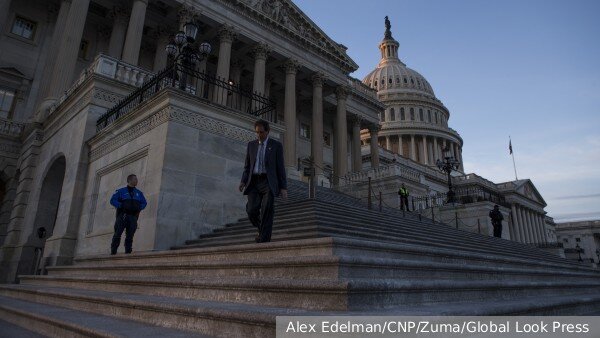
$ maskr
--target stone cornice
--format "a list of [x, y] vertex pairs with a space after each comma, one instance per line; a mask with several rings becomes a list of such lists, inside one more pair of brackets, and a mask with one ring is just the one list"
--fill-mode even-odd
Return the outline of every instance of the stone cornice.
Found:
[[221, 3], [229, 8], [229, 10], [245, 17], [252, 19], [265, 28], [269, 29], [277, 34], [317, 53], [339, 66], [344, 73], [349, 73], [358, 69], [358, 65], [351, 59], [350, 59], [341, 46], [332, 40], [292, 3], [286, 0], [276, 0], [272, 1], [258, 0], [217, 0]]

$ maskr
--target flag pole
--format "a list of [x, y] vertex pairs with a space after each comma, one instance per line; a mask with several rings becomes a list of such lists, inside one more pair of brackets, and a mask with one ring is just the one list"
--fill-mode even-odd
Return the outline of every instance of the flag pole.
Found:
[[514, 156], [514, 153], [512, 149], [512, 142], [510, 136], [509, 137], [509, 149], [510, 153], [512, 156], [513, 164], [515, 175], [515, 179], [518, 180], [518, 178], [516, 168]]

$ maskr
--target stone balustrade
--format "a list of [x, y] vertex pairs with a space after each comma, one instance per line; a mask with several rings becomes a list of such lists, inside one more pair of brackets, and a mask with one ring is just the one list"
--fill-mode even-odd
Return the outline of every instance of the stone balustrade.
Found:
[[82, 71], [78, 79], [73, 84], [53, 105], [50, 110], [50, 113], [54, 112], [80, 85], [93, 74], [100, 75], [132, 86], [139, 87], [154, 75], [155, 73], [127, 63], [120, 60], [104, 54], [99, 54], [87, 68]]
[[0, 135], [15, 137], [20, 137], [24, 129], [25, 124], [21, 122], [18, 122], [11, 120], [3, 118], [0, 118]]
[[388, 165], [356, 172], [350, 173], [344, 176], [341, 180], [341, 184], [345, 185], [362, 182], [367, 182], [369, 177], [373, 180], [390, 177], [402, 177], [417, 182], [421, 181], [419, 172], [398, 163]]

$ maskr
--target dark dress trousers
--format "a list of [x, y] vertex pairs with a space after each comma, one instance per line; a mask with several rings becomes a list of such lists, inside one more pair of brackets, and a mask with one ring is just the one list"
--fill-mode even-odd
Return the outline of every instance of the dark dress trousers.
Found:
[[254, 174], [254, 169], [257, 164], [256, 161], [259, 144], [258, 140], [250, 141], [247, 146], [245, 164], [241, 182], [245, 184], [244, 195], [248, 195], [248, 202], [246, 208], [248, 216], [251, 222], [258, 230], [257, 242], [269, 242], [271, 238], [274, 210], [274, 197], [280, 195], [281, 189], [287, 189], [287, 182], [284, 164], [282, 144], [276, 140], [269, 138], [265, 145], [264, 166], [267, 173], [261, 174]]

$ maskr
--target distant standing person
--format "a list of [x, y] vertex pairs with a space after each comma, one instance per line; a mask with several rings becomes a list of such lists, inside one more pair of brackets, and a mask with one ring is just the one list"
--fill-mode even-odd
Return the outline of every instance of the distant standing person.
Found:
[[398, 194], [400, 197], [400, 204], [401, 210], [405, 210], [406, 207], [406, 211], [410, 211], [409, 209], [408, 202], [409, 192], [407, 188], [406, 188], [404, 184], [403, 183], [400, 189], [399, 188]]
[[489, 216], [491, 219], [493, 227], [494, 237], [502, 238], [502, 226], [503, 216], [499, 209], [499, 205], [495, 205], [493, 210], [489, 211]]
[[259, 120], [253, 125], [258, 139], [250, 141], [247, 146], [245, 164], [239, 189], [248, 199], [246, 210], [251, 223], [258, 229], [258, 234], [255, 239], [257, 243], [270, 242], [274, 213], [274, 197], [281, 195], [285, 200], [287, 196], [287, 179], [284, 165], [283, 148], [281, 143], [269, 137], [270, 128], [268, 121]]
[[115, 255], [120, 244], [121, 237], [124, 230], [126, 234], [125, 241], [125, 253], [130, 254], [132, 251], [133, 236], [137, 228], [137, 222], [140, 212], [146, 207], [147, 202], [142, 192], [136, 188], [138, 181], [137, 176], [132, 174], [127, 177], [127, 186], [116, 190], [109, 203], [117, 209], [116, 220], [114, 228], [114, 234], [111, 245], [111, 255]]

